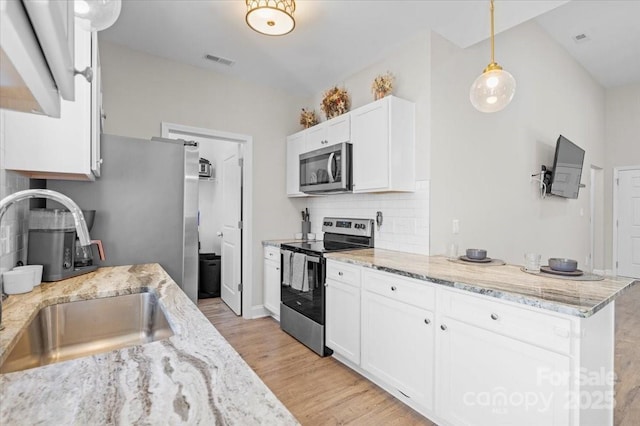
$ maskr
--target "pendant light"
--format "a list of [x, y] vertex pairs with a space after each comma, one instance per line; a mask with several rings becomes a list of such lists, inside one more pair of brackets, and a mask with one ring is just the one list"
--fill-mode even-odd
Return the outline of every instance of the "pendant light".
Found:
[[121, 9], [121, 0], [74, 0], [74, 13], [76, 17], [83, 18], [81, 25], [85, 30], [92, 31], [101, 31], [113, 25], [119, 16]]
[[293, 15], [296, 7], [295, 0], [246, 0], [247, 9], [246, 20], [247, 24], [254, 30], [262, 34], [277, 36], [287, 34], [293, 30], [295, 26], [295, 22]]
[[512, 75], [495, 62], [494, 55], [494, 0], [490, 0], [491, 26], [491, 61], [480, 76], [474, 81], [470, 89], [470, 100], [473, 106], [479, 111], [489, 113], [500, 111], [510, 103], [515, 93], [516, 83]]

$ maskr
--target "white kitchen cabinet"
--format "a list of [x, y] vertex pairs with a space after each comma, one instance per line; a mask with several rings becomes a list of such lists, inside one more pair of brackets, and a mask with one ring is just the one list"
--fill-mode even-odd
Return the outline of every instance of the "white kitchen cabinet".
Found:
[[387, 97], [351, 111], [351, 142], [353, 146], [353, 192], [415, 191], [415, 108], [414, 103], [391, 96]]
[[339, 116], [318, 124], [306, 130], [306, 145], [305, 152], [308, 152], [328, 146], [336, 144], [350, 141], [351, 132], [350, 123], [350, 113], [346, 113]]
[[279, 248], [271, 246], [265, 246], [264, 249], [263, 269], [264, 289], [264, 306], [278, 321], [280, 316], [280, 307], [281, 275], [280, 270], [281, 266]]
[[360, 343], [361, 335], [360, 324], [361, 318], [360, 303], [360, 268], [328, 260], [326, 268], [327, 273], [326, 286], [326, 345], [336, 353], [356, 365], [360, 365]]
[[93, 79], [91, 83], [81, 75], [75, 75], [75, 101], [61, 101], [61, 118], [54, 118], [12, 111], [2, 111], [2, 136], [4, 140], [5, 152], [2, 159], [4, 169], [14, 170], [33, 178], [80, 180], [94, 180], [100, 173], [100, 133], [101, 113], [100, 73], [97, 48], [97, 34], [83, 30], [76, 21], [75, 34], [75, 65], [78, 70], [91, 65], [93, 71]]
[[74, 2], [70, 0], [42, 1], [4, 1], [0, 1], [0, 108], [37, 114], [43, 114], [53, 117], [60, 117], [61, 109], [60, 98], [74, 100]]
[[[434, 390], [434, 361], [435, 357], [434, 322], [434, 315], [431, 310], [414, 306], [404, 301], [402, 295], [419, 294], [419, 284], [415, 284], [406, 279], [396, 278], [388, 274], [375, 271], [364, 271], [363, 276], [362, 303], [362, 368], [391, 387], [396, 389], [405, 398], [427, 410], [433, 410]], [[383, 295], [381, 291], [372, 291], [368, 285], [372, 282], [385, 283], [390, 295]]]
[[[609, 304], [588, 318], [580, 318], [514, 303], [395, 274], [358, 266], [359, 272], [352, 265], [329, 258], [327, 268], [328, 293], [327, 310], [340, 310], [343, 326], [350, 329], [349, 338], [332, 336], [340, 360], [438, 424], [463, 425], [498, 425], [533, 424], [578, 426], [582, 424], [613, 425], [613, 394], [614, 303]], [[360, 323], [347, 315], [358, 309], [355, 293], [343, 281], [354, 282], [360, 277]], [[360, 364], [346, 356], [355, 352], [353, 344], [354, 324], [360, 324]], [[327, 315], [327, 323], [338, 324], [336, 311]]]
[[437, 415], [454, 425], [571, 425], [571, 411], [569, 407], [571, 363], [568, 355], [558, 353], [468, 324], [448, 316], [443, 316], [438, 320], [437, 405]]
[[300, 166], [299, 155], [305, 151], [306, 147], [306, 131], [302, 131], [287, 137], [287, 150], [286, 173], [286, 185], [287, 195], [290, 197], [305, 197], [307, 194], [300, 192]]

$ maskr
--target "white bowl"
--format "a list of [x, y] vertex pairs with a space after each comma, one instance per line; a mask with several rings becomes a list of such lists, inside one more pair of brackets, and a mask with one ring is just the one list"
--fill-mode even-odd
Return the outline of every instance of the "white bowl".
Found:
[[26, 266], [22, 266], [14, 267], [13, 270], [31, 270], [33, 274], [33, 285], [34, 287], [40, 285], [42, 280], [43, 266], [44, 265], [24, 265]]
[[33, 290], [34, 274], [33, 269], [28, 269], [24, 270], [13, 270], [2, 273], [3, 279], [3, 289], [6, 294], [17, 294], [29, 292]]

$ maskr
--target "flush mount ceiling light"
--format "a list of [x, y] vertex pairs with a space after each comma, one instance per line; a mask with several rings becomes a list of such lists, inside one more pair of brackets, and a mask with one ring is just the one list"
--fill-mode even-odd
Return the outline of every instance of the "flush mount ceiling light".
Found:
[[113, 25], [119, 16], [121, 9], [121, 0], [74, 0], [74, 13], [77, 17], [85, 19], [82, 23], [82, 27], [89, 31], [101, 31]]
[[246, 0], [247, 7], [246, 22], [253, 30], [266, 35], [284, 35], [292, 31], [296, 25], [293, 16], [295, 9], [295, 0]]
[[490, 0], [491, 26], [491, 61], [480, 76], [473, 83], [470, 90], [470, 100], [473, 106], [479, 111], [488, 113], [500, 111], [510, 103], [515, 93], [516, 83], [512, 75], [495, 62], [494, 55], [494, 1]]

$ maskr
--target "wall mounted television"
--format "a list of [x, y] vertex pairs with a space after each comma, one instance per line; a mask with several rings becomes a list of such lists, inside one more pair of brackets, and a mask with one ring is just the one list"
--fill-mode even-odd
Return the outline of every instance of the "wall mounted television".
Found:
[[579, 191], [585, 153], [584, 150], [560, 134], [556, 145], [553, 167], [550, 171], [543, 165], [544, 181], [547, 187], [546, 193], [566, 198], [577, 199]]

